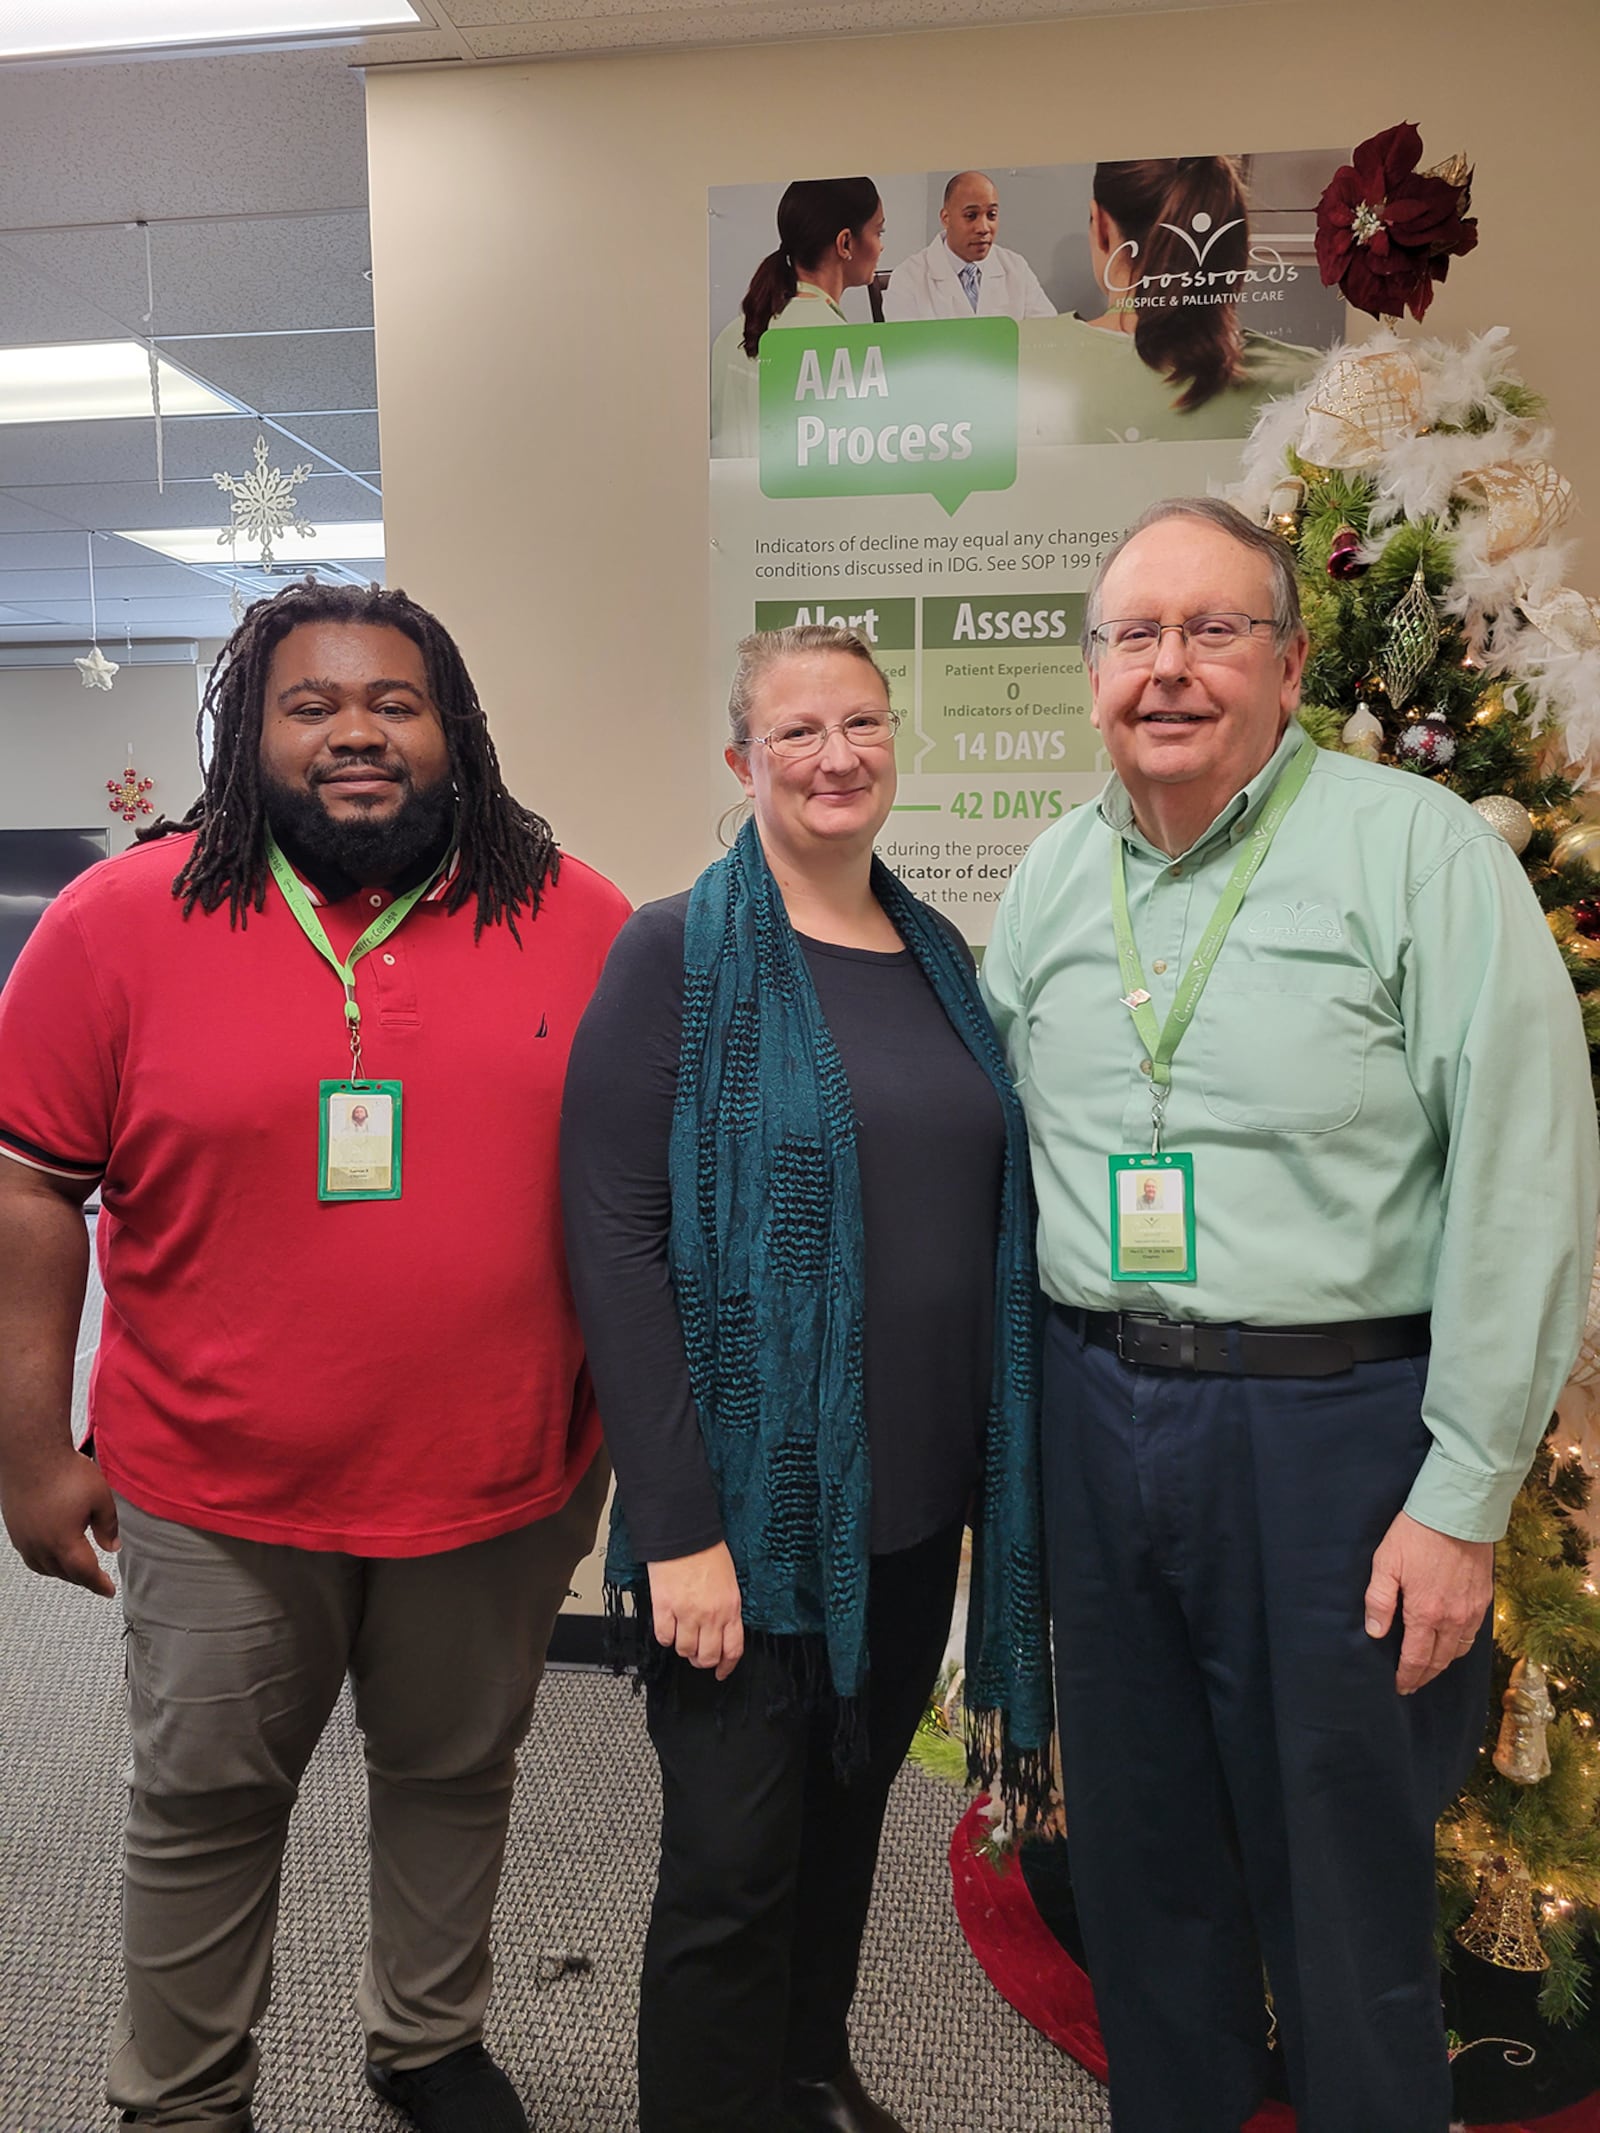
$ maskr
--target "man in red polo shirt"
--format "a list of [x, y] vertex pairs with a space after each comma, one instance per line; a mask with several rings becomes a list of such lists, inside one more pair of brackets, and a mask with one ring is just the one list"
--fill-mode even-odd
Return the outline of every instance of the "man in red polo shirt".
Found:
[[[348, 1674], [365, 1743], [370, 1805], [372, 1932], [358, 1999], [372, 2087], [427, 2133], [527, 2133], [523, 2106], [480, 2042], [490, 1983], [489, 1935], [514, 1778], [555, 1614], [596, 1526], [607, 1479], [558, 1223], [557, 1121], [570, 1038], [628, 905], [506, 792], [472, 684], [448, 634], [402, 594], [304, 583], [252, 608], [211, 679], [214, 750], [194, 809], [72, 884], [46, 912], [0, 998], [0, 1503], [12, 1541], [33, 1570], [113, 1594], [85, 1531], [120, 1558], [133, 1752], [123, 1911], [126, 1997], [114, 2034], [108, 2091], [129, 2124], [199, 2133], [248, 2133], [287, 1822], [300, 1777]], [[100, 1185], [97, 1245], [108, 1305], [91, 1396], [92, 1452], [74, 1450], [68, 1426], [73, 1356], [88, 1264], [82, 1202]]]

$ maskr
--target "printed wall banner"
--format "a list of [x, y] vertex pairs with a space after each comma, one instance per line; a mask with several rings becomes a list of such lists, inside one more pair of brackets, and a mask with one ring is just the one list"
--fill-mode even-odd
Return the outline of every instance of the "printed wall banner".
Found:
[[[1098, 557], [1151, 502], [1226, 485], [1262, 399], [1296, 389], [1345, 329], [1343, 299], [1321, 287], [1313, 256], [1316, 199], [1347, 152], [1331, 149], [721, 187], [710, 192], [710, 448], [714, 673], [725, 684], [739, 637], [808, 621], [844, 623], [871, 641], [902, 714], [897, 803], [877, 848], [902, 877], [982, 945], [1007, 877], [1039, 829], [1097, 795], [1109, 768], [1093, 724], [1080, 640], [1087, 587]], [[714, 727], [719, 758], [727, 733], [720, 703]]]

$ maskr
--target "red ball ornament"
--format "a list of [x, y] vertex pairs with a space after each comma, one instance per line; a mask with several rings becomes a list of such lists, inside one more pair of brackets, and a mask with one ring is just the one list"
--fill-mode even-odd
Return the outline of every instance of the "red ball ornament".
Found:
[[1446, 770], [1453, 761], [1457, 752], [1457, 740], [1442, 712], [1434, 711], [1413, 720], [1403, 728], [1395, 744], [1396, 759], [1433, 774]]
[[1573, 919], [1578, 932], [1589, 940], [1600, 940], [1600, 898], [1585, 898], [1577, 901], [1572, 907]]
[[1363, 575], [1369, 566], [1360, 556], [1361, 537], [1352, 526], [1342, 526], [1333, 538], [1326, 567], [1327, 575], [1335, 580], [1349, 580]]

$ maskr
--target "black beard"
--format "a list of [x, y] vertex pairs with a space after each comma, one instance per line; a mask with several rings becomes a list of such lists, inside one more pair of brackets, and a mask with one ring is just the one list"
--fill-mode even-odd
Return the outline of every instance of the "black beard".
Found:
[[279, 782], [262, 769], [261, 780], [268, 819], [277, 838], [313, 871], [343, 875], [354, 884], [375, 886], [391, 882], [425, 859], [443, 855], [455, 824], [456, 795], [448, 774], [424, 789], [409, 785], [399, 810], [380, 816], [355, 815], [335, 820], [315, 790]]

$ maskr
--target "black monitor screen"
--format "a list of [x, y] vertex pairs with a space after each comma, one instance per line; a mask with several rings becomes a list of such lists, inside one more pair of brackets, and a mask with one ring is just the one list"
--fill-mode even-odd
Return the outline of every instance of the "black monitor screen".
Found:
[[4, 984], [27, 938], [49, 902], [74, 877], [107, 855], [107, 831], [97, 829], [0, 829], [0, 984]]

